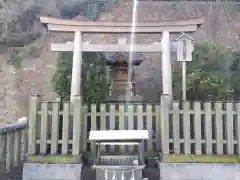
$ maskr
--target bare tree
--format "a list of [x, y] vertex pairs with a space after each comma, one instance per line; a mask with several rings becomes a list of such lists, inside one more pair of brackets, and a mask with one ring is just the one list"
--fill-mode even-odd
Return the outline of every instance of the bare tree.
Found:
[[[29, 0], [0, 0], [0, 44], [8, 47], [17, 46], [22, 46], [28, 44], [33, 40], [35, 40], [40, 37], [41, 33], [40, 34], [39, 28], [35, 28], [36, 23], [38, 22], [37, 15], [41, 10], [41, 7], [32, 5], [34, 4]], [[24, 4], [28, 4], [24, 7], [23, 9]]]

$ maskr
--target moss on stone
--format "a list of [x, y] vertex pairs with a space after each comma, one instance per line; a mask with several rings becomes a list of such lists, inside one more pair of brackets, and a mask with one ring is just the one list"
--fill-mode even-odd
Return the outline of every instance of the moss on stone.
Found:
[[240, 157], [236, 155], [164, 155], [163, 158], [163, 162], [176, 163], [192, 162], [207, 163], [240, 163]]
[[34, 163], [38, 163], [53, 164], [74, 164], [81, 163], [82, 161], [82, 155], [75, 156], [73, 155], [28, 155], [26, 159], [26, 162]]

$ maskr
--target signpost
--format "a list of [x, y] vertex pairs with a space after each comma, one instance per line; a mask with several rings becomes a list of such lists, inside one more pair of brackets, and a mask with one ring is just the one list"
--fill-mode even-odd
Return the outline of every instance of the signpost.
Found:
[[192, 61], [193, 44], [192, 43], [193, 39], [189, 36], [183, 33], [181, 33], [183, 34], [176, 39], [177, 43], [177, 60], [182, 63], [182, 100], [186, 101], [185, 100], [187, 99], [186, 95], [187, 87], [186, 88], [187, 84], [186, 69], [187, 62]]

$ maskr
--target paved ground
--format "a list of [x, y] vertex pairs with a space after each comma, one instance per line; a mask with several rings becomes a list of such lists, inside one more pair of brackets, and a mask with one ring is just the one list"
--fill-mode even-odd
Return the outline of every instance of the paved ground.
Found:
[[8, 173], [4, 173], [0, 174], [0, 180], [22, 180], [22, 175], [23, 167], [21, 164], [20, 166], [10, 169], [12, 170]]

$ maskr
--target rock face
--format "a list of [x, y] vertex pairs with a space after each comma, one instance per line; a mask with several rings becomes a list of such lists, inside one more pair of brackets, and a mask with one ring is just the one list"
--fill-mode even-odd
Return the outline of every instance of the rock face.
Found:
[[[233, 47], [239, 47], [240, 17], [240, 3], [226, 2], [173, 2], [147, 1], [140, 1], [137, 7], [137, 21], [154, 21], [180, 19], [186, 19], [204, 16], [205, 22], [203, 26], [195, 33], [191, 35], [197, 41], [210, 40]], [[0, 82], [0, 118], [15, 120], [21, 116], [26, 116], [28, 109], [28, 100], [30, 95], [39, 94], [44, 95], [46, 99], [50, 99], [56, 96], [52, 89], [51, 80], [55, 71], [55, 67], [57, 54], [50, 51], [50, 44], [53, 38], [46, 34], [45, 40], [40, 43], [44, 47], [39, 53], [40, 57], [31, 57], [24, 59], [21, 64], [21, 68], [17, 69], [6, 63], [7, 58], [2, 54], [0, 57], [0, 73], [1, 77]], [[145, 54], [145, 59], [136, 72], [136, 94], [143, 96], [145, 100], [150, 100], [154, 101], [158, 100], [161, 92], [161, 55], [157, 54]], [[122, 0], [112, 8], [108, 9], [100, 16], [98, 20], [117, 21], [132, 21], [133, 5], [133, 1]], [[99, 34], [95, 35], [85, 34], [84, 39], [94, 43], [117, 43], [117, 38], [122, 35], [116, 34]], [[136, 35], [136, 43], [149, 43], [161, 41], [161, 34], [155, 35]], [[47, 12], [41, 12], [40, 15], [45, 15], [58, 16], [58, 10], [56, 10], [57, 5], [52, 2], [47, 8], [42, 8]], [[73, 36], [63, 35], [59, 34], [54, 40], [54, 42], [61, 41], [73, 40]], [[45, 7], [48, 1], [36, 0], [40, 6]], [[130, 35], [127, 35], [127, 41], [130, 42]], [[80, 16], [75, 19], [85, 19]], [[177, 36], [174, 35], [170, 37], [173, 39]], [[178, 66], [177, 62], [172, 65]], [[41, 25], [36, 27], [43, 28]], [[40, 32], [44, 32], [44, 28]]]
[[[44, 95], [44, 98], [49, 100], [55, 97], [55, 93], [52, 89], [51, 80], [56, 68], [55, 67], [57, 55], [49, 51], [49, 48], [45, 48], [41, 50], [41, 54], [38, 58], [34, 57], [30, 57], [22, 61], [21, 66], [22, 67], [16, 68], [13, 66], [8, 64], [5, 56], [0, 56], [0, 77], [1, 75], [0, 84], [0, 119], [4, 119], [9, 122], [13, 122], [18, 118], [28, 115], [28, 104], [29, 96], [38, 94], [40, 95]], [[47, 42], [45, 41], [46, 46], [50, 46], [47, 38]]]

